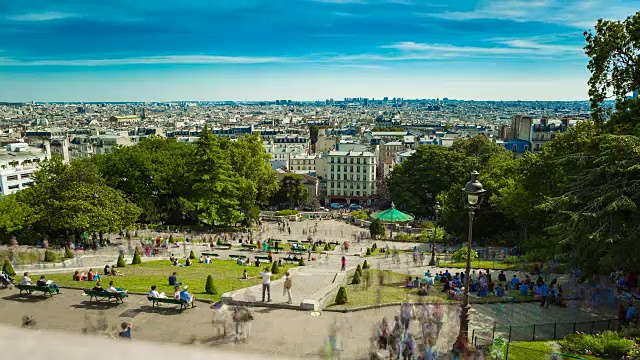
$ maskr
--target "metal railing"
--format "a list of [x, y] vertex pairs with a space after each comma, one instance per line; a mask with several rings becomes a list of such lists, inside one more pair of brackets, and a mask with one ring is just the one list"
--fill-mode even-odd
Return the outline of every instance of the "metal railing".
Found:
[[[621, 327], [617, 318], [612, 319], [577, 322], [555, 323], [520, 325], [496, 326], [491, 328], [475, 329], [472, 332], [472, 338], [475, 344], [475, 338], [485, 339], [491, 339], [492, 342], [497, 337], [503, 338], [506, 342], [525, 341], [544, 341], [561, 339], [568, 335], [573, 334], [577, 332], [591, 334], [601, 333], [607, 330], [617, 330]], [[639, 321], [635, 321], [637, 327]]]

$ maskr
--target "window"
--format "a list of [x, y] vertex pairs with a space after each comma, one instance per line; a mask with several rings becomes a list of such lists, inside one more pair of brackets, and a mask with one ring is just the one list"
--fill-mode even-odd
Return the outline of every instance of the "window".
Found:
[[28, 179], [30, 178], [30, 174], [22, 174], [21, 177], [21, 179]]
[[357, 158], [356, 163], [359, 164], [360, 164], [360, 158]]
[[19, 188], [19, 185], [12, 185], [8, 186], [9, 191], [10, 190], [17, 189]]
[[331, 171], [334, 171], [334, 167], [333, 164], [331, 167]]
[[350, 166], [350, 172], [353, 172], [354, 170], [353, 166]]
[[8, 176], [7, 179], [9, 181], [13, 181], [18, 180], [18, 176], [16, 175], [11, 175], [13, 176]]

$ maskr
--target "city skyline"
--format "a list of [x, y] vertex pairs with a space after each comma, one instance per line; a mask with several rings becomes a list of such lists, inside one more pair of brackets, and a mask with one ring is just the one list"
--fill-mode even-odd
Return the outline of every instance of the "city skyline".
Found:
[[640, 1], [562, 1], [558, 0], [522, 1], [454, 1], [450, 2], [399, 0], [203, 1], [189, 0], [180, 2], [178, 9], [169, 1], [114, 1], [103, 4], [90, 4], [75, 0], [42, 3], [34, 1], [0, 4], [0, 81], [0, 101], [88, 101], [267, 100], [280, 99], [303, 100], [354, 97], [452, 98], [472, 100], [584, 100], [588, 98], [586, 82], [589, 76], [582, 33], [595, 25], [598, 18], [622, 20], [640, 8]]

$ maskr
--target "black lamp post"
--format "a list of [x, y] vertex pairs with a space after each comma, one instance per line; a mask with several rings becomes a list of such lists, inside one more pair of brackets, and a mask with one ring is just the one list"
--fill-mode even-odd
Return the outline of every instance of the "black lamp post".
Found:
[[436, 262], [435, 258], [436, 254], [435, 246], [437, 229], [438, 220], [441, 208], [439, 201], [436, 201], [436, 202], [433, 209], [434, 211], [434, 230], [432, 246], [432, 252], [431, 259], [429, 263], [429, 266], [435, 266]]
[[471, 173], [471, 180], [465, 186], [464, 190], [467, 197], [466, 201], [469, 209], [469, 231], [467, 245], [467, 254], [465, 280], [464, 296], [460, 316], [460, 328], [457, 340], [454, 346], [454, 350], [466, 349], [469, 341], [468, 336], [468, 331], [469, 321], [468, 314], [470, 307], [469, 302], [470, 280], [471, 256], [473, 222], [475, 210], [479, 208], [485, 191], [482, 185], [477, 179], [479, 174], [476, 170]]

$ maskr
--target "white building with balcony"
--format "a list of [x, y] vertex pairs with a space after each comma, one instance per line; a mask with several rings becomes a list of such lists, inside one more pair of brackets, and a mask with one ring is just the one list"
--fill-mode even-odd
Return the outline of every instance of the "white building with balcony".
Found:
[[327, 203], [334, 202], [352, 204], [370, 205], [375, 202], [376, 192], [376, 167], [377, 163], [375, 154], [371, 152], [337, 151], [332, 151], [328, 153], [327, 173]]
[[44, 149], [32, 147], [25, 143], [15, 143], [7, 145], [0, 150], [0, 195], [5, 196], [28, 187], [33, 183], [33, 173], [39, 169], [38, 164], [43, 161], [47, 160], [50, 156], [48, 149], [49, 144], [46, 144]]

